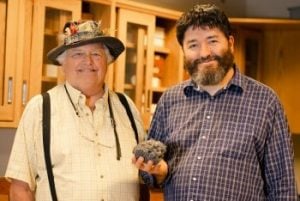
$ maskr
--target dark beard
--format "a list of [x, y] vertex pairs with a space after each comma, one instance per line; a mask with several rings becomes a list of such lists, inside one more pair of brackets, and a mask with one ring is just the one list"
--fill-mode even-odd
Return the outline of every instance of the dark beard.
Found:
[[[221, 82], [224, 78], [231, 67], [233, 67], [234, 61], [234, 57], [230, 50], [228, 49], [222, 56], [216, 55], [209, 55], [208, 57], [204, 58], [203, 57], [192, 61], [185, 60], [185, 68], [188, 72], [190, 75], [193, 81], [198, 85], [207, 86], [211, 85], [215, 85]], [[204, 62], [213, 61], [211, 60], [215, 60], [219, 63], [218, 64], [217, 68], [209, 68], [198, 69], [198, 64], [200, 64]]]

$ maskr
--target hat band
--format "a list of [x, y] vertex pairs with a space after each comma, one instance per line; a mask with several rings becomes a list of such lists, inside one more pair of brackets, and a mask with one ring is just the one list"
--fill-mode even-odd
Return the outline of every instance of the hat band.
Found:
[[69, 36], [64, 39], [64, 44], [67, 45], [68, 45], [82, 41], [95, 38], [96, 37], [102, 35], [98, 32], [79, 32], [74, 35]]

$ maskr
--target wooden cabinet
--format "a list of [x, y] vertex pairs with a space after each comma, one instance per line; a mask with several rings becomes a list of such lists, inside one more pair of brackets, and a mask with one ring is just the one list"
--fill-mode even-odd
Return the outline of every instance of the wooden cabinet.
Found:
[[150, 107], [150, 86], [152, 78], [152, 71], [154, 59], [154, 45], [153, 45], [155, 26], [155, 16], [136, 12], [120, 8], [118, 11], [118, 36], [121, 41], [123, 41], [126, 47], [125, 53], [120, 56], [116, 63], [115, 84], [115, 89], [118, 91], [124, 91], [133, 100], [140, 111], [145, 122], [148, 122], [147, 117], [149, 117]]
[[292, 133], [296, 134], [300, 134], [300, 87], [299, 81], [300, 79], [300, 64], [299, 60], [300, 44], [299, 37], [300, 39], [300, 21], [299, 19], [297, 26], [287, 29], [267, 30], [263, 33], [265, 34], [263, 46], [264, 46], [264, 62], [263, 67], [261, 70], [262, 77], [262, 81], [273, 88], [279, 96], [283, 104], [290, 125], [290, 129]]
[[23, 71], [25, 44], [24, 38], [27, 35], [25, 26], [27, 25], [24, 18], [25, 14], [26, 5], [24, 0], [0, 0], [0, 75], [1, 76], [0, 83], [0, 127], [12, 127], [16, 126], [23, 106], [25, 103], [27, 96], [27, 80], [23, 79]]
[[300, 20], [284, 19], [248, 19], [232, 18], [231, 21], [235, 31], [235, 58], [238, 65], [245, 74], [266, 84], [275, 90], [283, 104], [290, 126], [291, 132], [295, 134], [300, 134], [300, 106], [299, 102], [300, 98], [300, 85], [298, 83], [300, 76], [300, 65], [299, 61], [300, 43], [298, 39], [300, 36]]
[[[116, 63], [115, 70], [114, 90], [125, 92], [135, 103], [141, 114], [144, 121], [145, 128], [148, 128], [157, 102], [164, 90], [171, 85], [179, 82], [182, 78], [183, 66], [182, 68], [183, 59], [180, 47], [176, 42], [176, 38], [175, 27], [176, 19], [168, 18], [157, 14], [161, 11], [148, 7], [129, 4], [119, 2], [117, 5], [117, 26], [118, 38], [123, 41], [126, 47], [125, 53], [120, 56]], [[158, 13], [153, 13], [155, 11]]]
[[65, 22], [73, 20], [77, 20], [81, 18], [81, 1], [77, 0], [59, 1], [61, 0], [35, 0], [34, 3], [32, 31], [32, 44], [31, 57], [30, 80], [30, 85], [29, 89], [30, 93], [30, 97], [40, 93], [46, 91], [54, 86], [59, 82], [63, 80], [63, 76], [59, 67], [52, 64], [48, 61], [46, 56], [49, 50], [55, 47], [62, 42], [58, 35], [62, 33]]
[[2, 33], [0, 35], [0, 74], [3, 79], [1, 79], [0, 86], [1, 91], [0, 94], [0, 119], [4, 121], [13, 121], [14, 103], [15, 100], [14, 95], [16, 80], [15, 72], [16, 60], [13, 56], [16, 51], [17, 46], [16, 42], [17, 36], [17, 28], [18, 24], [17, 17], [17, 13], [13, 10], [18, 8], [18, 1], [16, 0], [10, 1], [6, 0], [4, 1], [0, 1], [0, 10], [1, 18], [0, 29]]
[[260, 80], [260, 70], [259, 70], [262, 66], [262, 52], [263, 32], [260, 30], [253, 30], [253, 29], [236, 26], [233, 26], [234, 33], [233, 33], [235, 41], [235, 61], [239, 68], [241, 72], [247, 75], [256, 79]]
[[0, 83], [0, 127], [16, 127], [23, 110], [29, 98], [36, 94], [40, 93], [57, 84], [61, 76], [56, 74], [59, 68], [50, 66], [46, 58], [46, 53], [58, 44], [57, 35], [61, 31], [66, 20], [81, 18], [81, 0], [73, 0], [63, 1], [57, 0], [0, 0], [0, 12], [1, 18], [0, 33], [0, 74], [3, 78]]

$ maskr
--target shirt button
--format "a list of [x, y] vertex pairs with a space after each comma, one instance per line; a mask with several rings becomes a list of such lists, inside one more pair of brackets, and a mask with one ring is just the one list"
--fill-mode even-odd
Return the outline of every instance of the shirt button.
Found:
[[102, 179], [105, 177], [102, 175], [99, 177]]
[[189, 201], [193, 201], [195, 200], [191, 200]]
[[202, 158], [199, 156], [196, 158], [199, 160]]
[[203, 136], [200, 138], [205, 139], [206, 139], [206, 136]]
[[101, 153], [96, 154], [98, 155], [99, 158], [101, 155]]
[[193, 176], [192, 180], [195, 181], [198, 179], [194, 177]]
[[209, 119], [212, 117], [209, 115], [207, 115], [206, 118]]
[[95, 133], [96, 136], [98, 136], [98, 133]]

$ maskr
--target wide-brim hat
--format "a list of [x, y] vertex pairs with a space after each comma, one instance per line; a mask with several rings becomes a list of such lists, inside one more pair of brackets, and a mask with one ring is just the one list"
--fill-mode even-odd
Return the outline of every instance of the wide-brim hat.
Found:
[[83, 22], [67, 22], [64, 27], [64, 36], [63, 43], [55, 48], [49, 51], [47, 55], [48, 60], [55, 64], [60, 65], [56, 58], [68, 49], [88, 44], [95, 43], [101, 43], [107, 47], [110, 53], [113, 58], [113, 61], [123, 52], [125, 48], [122, 42], [118, 38], [110, 36], [101, 29], [101, 22], [91, 21], [87, 21]]

